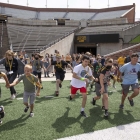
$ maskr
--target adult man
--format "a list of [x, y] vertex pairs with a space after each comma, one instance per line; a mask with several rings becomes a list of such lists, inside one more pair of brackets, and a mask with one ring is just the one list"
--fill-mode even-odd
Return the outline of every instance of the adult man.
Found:
[[82, 92], [83, 101], [82, 99], [81, 115], [86, 117], [86, 115], [84, 111], [85, 106], [86, 104], [87, 96], [86, 91], [87, 93], [86, 84], [87, 83], [89, 78], [92, 78], [94, 80], [96, 79], [92, 76], [92, 72], [89, 66], [88, 67], [89, 61], [89, 57], [85, 55], [83, 55], [82, 60], [82, 64], [80, 64], [74, 67], [73, 73], [73, 77], [71, 83], [71, 93], [70, 100], [72, 100], [74, 98], [77, 91], [78, 90], [80, 90], [81, 94]]
[[56, 61], [51, 62], [51, 63], [46, 70], [47, 72], [52, 64], [53, 65], [54, 65], [55, 70], [56, 82], [56, 88], [55, 95], [58, 96], [59, 96], [59, 88], [63, 87], [62, 86], [62, 83], [65, 77], [65, 75], [66, 71], [65, 73], [65, 67], [68, 66], [69, 66], [72, 71], [73, 69], [70, 64], [66, 63], [65, 61], [61, 60], [61, 56], [57, 54], [56, 57]]
[[[130, 62], [126, 64], [120, 68], [120, 72], [118, 76], [118, 78], [123, 80], [122, 85], [122, 90], [123, 92], [121, 101], [120, 108], [123, 109], [124, 105], [125, 98], [127, 97], [129, 91], [129, 87], [131, 86], [133, 91], [133, 94], [132, 95], [128, 97], [128, 100], [131, 106], [134, 106], [133, 98], [137, 96], [139, 93], [138, 75], [137, 74], [140, 70], [140, 64], [138, 62], [138, 56], [139, 58], [138, 54], [135, 53], [131, 55], [131, 62]], [[123, 77], [122, 78], [122, 73], [124, 73]]]

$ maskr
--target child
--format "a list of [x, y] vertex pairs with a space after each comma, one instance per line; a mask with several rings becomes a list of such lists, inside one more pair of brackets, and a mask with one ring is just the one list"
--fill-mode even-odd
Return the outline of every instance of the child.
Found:
[[[35, 98], [36, 95], [38, 96], [40, 95], [39, 91], [40, 92], [41, 85], [40, 84], [38, 81], [38, 78], [32, 74], [31, 75], [32, 71], [32, 66], [30, 65], [25, 65], [24, 70], [24, 74], [19, 77], [19, 79], [11, 84], [10, 83], [10, 87], [13, 86], [17, 85], [22, 79], [23, 81], [24, 86], [24, 90], [23, 101], [25, 106], [26, 106], [24, 110], [24, 112], [27, 112], [30, 106], [30, 117], [33, 117], [34, 115], [33, 111]], [[38, 86], [37, 91], [37, 92], [35, 95], [35, 90], [36, 86]], [[30, 97], [30, 105], [28, 104], [28, 100]]]
[[[0, 125], [2, 124], [2, 120], [1, 119], [4, 118], [5, 112], [4, 111], [4, 107], [2, 106], [0, 106]], [[7, 77], [5, 73], [1, 72], [0, 73], [0, 78], [3, 77], [6, 83], [6, 86], [9, 86], [9, 82]], [[1, 97], [1, 92], [0, 95]]]

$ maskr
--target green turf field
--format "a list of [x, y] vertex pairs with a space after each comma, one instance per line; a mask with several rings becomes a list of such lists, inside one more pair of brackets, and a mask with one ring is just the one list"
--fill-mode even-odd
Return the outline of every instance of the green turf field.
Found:
[[[89, 117], [86, 118], [79, 116], [79, 114], [81, 107], [81, 99], [82, 101], [81, 95], [77, 95], [74, 101], [69, 101], [68, 98], [70, 91], [69, 84], [71, 83], [68, 81], [64, 81], [62, 89], [59, 91], [61, 92], [59, 97], [49, 98], [45, 98], [45, 96], [53, 96], [54, 94], [55, 86], [54, 82], [43, 82], [44, 89], [41, 92], [41, 96], [36, 98], [35, 107], [34, 111], [35, 115], [33, 118], [27, 117], [29, 116], [29, 112], [25, 114], [23, 111], [25, 106], [22, 104], [22, 100], [12, 100], [14, 101], [9, 100], [10, 95], [9, 90], [4, 87], [4, 84], [1, 84], [2, 88], [2, 98], [0, 98], [0, 105], [4, 105], [6, 114], [5, 118], [3, 119], [3, 123], [0, 127], [0, 138], [3, 140], [51, 140], [64, 137], [85, 133], [92, 132], [98, 130], [129, 123], [134, 122], [140, 120], [140, 95], [134, 99], [135, 104], [134, 108], [130, 106], [127, 99], [125, 103], [125, 107], [123, 111], [118, 109], [120, 102], [121, 94], [121, 87], [117, 83], [117, 89], [116, 91], [110, 87], [109, 91], [115, 91], [113, 92], [109, 92], [109, 110], [110, 116], [108, 120], [103, 118], [103, 112], [101, 109], [101, 100], [97, 101], [97, 105], [95, 107], [90, 103], [94, 94], [90, 92], [90, 88], [86, 106], [85, 111]], [[23, 84], [21, 83], [16, 87], [18, 94], [17, 98], [22, 97], [23, 93]]]

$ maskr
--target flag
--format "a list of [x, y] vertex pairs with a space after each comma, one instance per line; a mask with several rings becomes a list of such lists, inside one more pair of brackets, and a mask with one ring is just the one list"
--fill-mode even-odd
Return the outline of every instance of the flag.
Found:
[[10, 50], [13, 51], [13, 48], [11, 43], [10, 48]]

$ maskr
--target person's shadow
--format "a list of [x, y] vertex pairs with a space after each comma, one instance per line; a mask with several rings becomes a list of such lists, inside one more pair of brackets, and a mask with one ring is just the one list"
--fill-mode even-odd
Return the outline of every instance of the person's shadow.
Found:
[[53, 125], [52, 123], [52, 127], [56, 129], [56, 131], [60, 133], [64, 132], [66, 128], [70, 128], [70, 124], [71, 125], [78, 122], [80, 123], [79, 118], [80, 120], [81, 116], [80, 114], [77, 118], [72, 117], [68, 117], [68, 116], [70, 109], [69, 107], [66, 107], [67, 110], [64, 114], [64, 115], [59, 118], [58, 117], [54, 123]]
[[100, 106], [96, 105], [95, 107], [89, 110], [90, 112], [90, 116], [84, 119], [83, 122], [82, 124], [81, 122], [81, 127], [84, 131], [85, 133], [89, 132], [93, 132], [95, 130], [93, 129], [97, 123], [103, 120], [103, 111], [102, 111]]
[[28, 116], [27, 116], [24, 118], [25, 115], [23, 115], [19, 118], [14, 120], [9, 121], [6, 123], [4, 123], [4, 117], [3, 119], [3, 123], [0, 127], [0, 132], [5, 131], [11, 130], [15, 128], [20, 127], [26, 124], [25, 121], [30, 117]]

